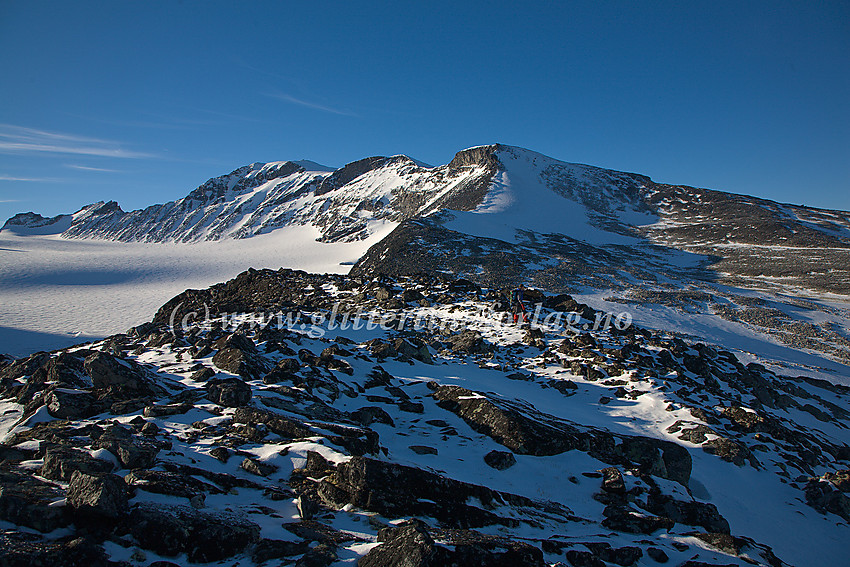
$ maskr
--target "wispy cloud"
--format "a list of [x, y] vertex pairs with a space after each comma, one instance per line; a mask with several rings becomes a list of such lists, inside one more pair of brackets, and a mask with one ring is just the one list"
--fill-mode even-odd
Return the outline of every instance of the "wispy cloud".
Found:
[[21, 202], [21, 200], [15, 199], [0, 199], [0, 203], [12, 203]]
[[294, 104], [320, 111], [333, 114], [353, 117], [358, 115], [351, 112], [346, 111], [301, 99], [295, 97], [285, 93], [262, 93], [268, 97], [273, 98]]
[[85, 166], [81, 165], [69, 164], [65, 164], [65, 167], [78, 170], [96, 172], [100, 172], [119, 173], [120, 170], [104, 168]]
[[53, 153], [120, 158], [146, 158], [157, 157], [152, 154], [127, 150], [121, 147], [119, 143], [115, 141], [81, 136], [59, 132], [41, 130], [8, 124], [0, 124], [0, 153]]
[[0, 174], [0, 181], [28, 182], [58, 182], [62, 180], [55, 178], [42, 178], [22, 177], [6, 175]]

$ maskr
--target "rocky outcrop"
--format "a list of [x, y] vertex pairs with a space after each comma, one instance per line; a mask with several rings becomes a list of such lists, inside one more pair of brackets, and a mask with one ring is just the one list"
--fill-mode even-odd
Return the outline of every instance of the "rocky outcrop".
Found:
[[490, 397], [456, 386], [443, 386], [431, 381], [428, 386], [433, 390], [432, 396], [437, 400], [439, 406], [460, 416], [475, 430], [488, 436], [516, 453], [540, 456], [554, 455], [573, 450], [582, 450], [605, 462], [634, 464], [652, 474], [677, 481], [686, 486], [691, 472], [691, 459], [687, 450], [673, 443], [656, 439], [615, 435], [603, 431], [577, 427], [573, 424], [536, 412], [530, 415], [504, 404], [496, 404]]
[[420, 514], [435, 518], [447, 525], [465, 528], [496, 524], [515, 525], [515, 520], [498, 516], [484, 508], [466, 503], [472, 498], [476, 499], [486, 507], [504, 504], [534, 507], [535, 503], [529, 499], [510, 494], [494, 491], [485, 487], [461, 482], [423, 470], [363, 457], [354, 457], [347, 462], [340, 464], [332, 475], [319, 484], [318, 495], [328, 505], [338, 509], [348, 504], [390, 516], [402, 514]]
[[233, 556], [259, 540], [260, 529], [258, 525], [236, 514], [220, 512], [206, 512], [189, 507], [172, 505], [168, 506], [142, 503], [135, 505], [130, 513], [128, 522], [131, 533], [142, 547], [168, 557], [173, 557], [185, 552], [190, 562], [209, 562], [222, 560]]

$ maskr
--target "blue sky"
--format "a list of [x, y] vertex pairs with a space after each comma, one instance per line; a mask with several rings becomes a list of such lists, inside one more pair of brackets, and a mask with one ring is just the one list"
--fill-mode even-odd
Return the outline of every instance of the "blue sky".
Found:
[[406, 154], [434, 165], [448, 162], [456, 151], [474, 145], [498, 142], [526, 147], [563, 160], [647, 174], [657, 181], [694, 185], [821, 207], [850, 208], [850, 2], [568, 2], [562, 3], [474, 2], [385, 3], [315, 2], [63, 2], [0, 0], [0, 218], [31, 210], [53, 216], [98, 200], [116, 199], [127, 210], [181, 197], [207, 179], [255, 161], [309, 159], [335, 167], [369, 155]]

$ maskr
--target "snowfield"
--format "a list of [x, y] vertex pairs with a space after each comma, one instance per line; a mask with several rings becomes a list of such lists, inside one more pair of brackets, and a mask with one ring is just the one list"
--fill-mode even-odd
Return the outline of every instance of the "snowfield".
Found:
[[369, 239], [355, 242], [326, 244], [315, 241], [320, 231], [310, 226], [285, 227], [269, 234], [243, 239], [188, 244], [168, 243], [141, 243], [94, 240], [66, 239], [53, 235], [18, 235], [6, 230], [0, 232], [0, 352], [21, 356], [40, 350], [52, 350], [121, 332], [151, 319], [156, 310], [170, 298], [188, 288], [203, 288], [230, 279], [250, 267], [258, 269], [288, 267], [319, 273], [345, 273], [366, 250], [395, 227], [395, 223], [375, 222]]

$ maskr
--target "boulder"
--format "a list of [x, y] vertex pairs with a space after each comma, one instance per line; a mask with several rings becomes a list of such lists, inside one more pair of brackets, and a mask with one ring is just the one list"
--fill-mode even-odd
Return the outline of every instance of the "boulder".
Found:
[[270, 431], [282, 437], [289, 439], [295, 439], [307, 437], [315, 434], [306, 426], [282, 415], [269, 411], [246, 407], [238, 407], [233, 416], [233, 423], [242, 423], [250, 425], [264, 424]]
[[439, 406], [456, 414], [462, 418], [475, 430], [488, 436], [518, 454], [529, 454], [539, 456], [555, 455], [577, 447], [576, 439], [567, 428], [560, 429], [539, 420], [530, 419], [511, 408], [500, 407], [484, 396], [458, 386], [444, 386], [429, 382], [428, 387], [433, 390], [432, 396], [437, 400]]
[[813, 478], [808, 483], [804, 489], [807, 504], [822, 513], [832, 513], [838, 515], [846, 521], [850, 521], [850, 498], [828, 481], [820, 478]]
[[203, 368], [198, 370], [193, 373], [190, 378], [195, 381], [201, 382], [205, 382], [216, 375], [216, 373], [213, 369], [208, 367]]
[[247, 379], [260, 379], [271, 370], [271, 365], [267, 360], [256, 354], [233, 347], [227, 347], [220, 350], [213, 356], [212, 361], [215, 366], [220, 369]]
[[647, 500], [646, 510], [657, 515], [669, 518], [675, 522], [693, 526], [701, 526], [709, 532], [730, 534], [730, 526], [728, 522], [719, 512], [714, 504], [691, 501], [684, 501], [676, 500], [670, 496], [662, 494], [657, 490], [651, 490]]
[[366, 406], [356, 410], [350, 414], [351, 419], [364, 426], [368, 426], [375, 422], [393, 426], [395, 426], [394, 422], [389, 414], [384, 410], [377, 406]]
[[247, 405], [250, 401], [252, 397], [252, 390], [250, 386], [240, 379], [236, 378], [226, 378], [222, 379], [213, 379], [207, 382], [205, 386], [208, 393], [207, 396], [213, 402], [226, 407], [238, 407]]
[[190, 562], [206, 562], [219, 561], [233, 556], [259, 540], [260, 529], [258, 525], [234, 513], [201, 511], [188, 506], [160, 505], [149, 503], [140, 503], [135, 505], [130, 514], [128, 523], [131, 533], [141, 547], [171, 558], [185, 552]]
[[397, 525], [379, 530], [377, 540], [382, 544], [373, 548], [358, 563], [358, 567], [375, 567], [408, 566], [437, 567], [453, 565], [462, 566], [472, 565], [490, 567], [542, 567], [546, 566], [541, 550], [529, 544], [509, 540], [501, 537], [485, 535], [471, 530], [439, 530], [439, 538], [444, 541], [441, 546], [436, 544], [427, 525], [415, 518]]
[[604, 519], [601, 524], [606, 528], [618, 531], [635, 534], [644, 534], [649, 535], [661, 529], [669, 530], [674, 526], [674, 522], [668, 518], [647, 515], [638, 513], [623, 506], [615, 505], [608, 505], [603, 511]]
[[433, 360], [426, 344], [420, 340], [415, 338], [406, 339], [402, 338], [398, 338], [394, 341], [393, 346], [398, 355], [421, 361], [427, 364], [433, 364]]
[[214, 349], [221, 350], [228, 348], [234, 348], [247, 353], [256, 353], [257, 349], [254, 342], [242, 333], [237, 332], [218, 339], [214, 344]]
[[48, 413], [53, 417], [61, 419], [82, 419], [93, 416], [98, 410], [95, 396], [88, 392], [79, 390], [74, 390], [63, 388], [56, 388], [47, 396], [46, 401]]
[[[382, 544], [372, 549], [356, 563], [358, 567], [393, 567], [397, 566], [422, 567], [444, 565], [450, 564], [450, 551], [442, 547], [437, 546], [432, 538], [420, 523], [412, 523], [394, 529], [391, 536]], [[387, 539], [386, 532], [382, 532]]]
[[273, 473], [277, 470], [277, 466], [251, 458], [245, 458], [241, 464], [241, 468], [246, 471], [257, 476], [266, 477]]
[[127, 486], [122, 478], [113, 474], [91, 474], [75, 470], [70, 480], [67, 496], [67, 501], [70, 506], [79, 513], [108, 519], [118, 519], [128, 512], [128, 503]]
[[516, 459], [512, 453], [503, 451], [493, 450], [484, 455], [484, 460], [487, 465], [497, 470], [505, 470], [516, 464]]
[[114, 467], [111, 462], [95, 458], [88, 453], [60, 445], [47, 446], [44, 454], [41, 472], [41, 476], [53, 480], [69, 481], [74, 472], [82, 472], [90, 474], [105, 473], [111, 472]]
[[280, 559], [304, 554], [309, 549], [307, 541], [298, 542], [279, 540], [261, 539], [254, 548], [251, 557], [255, 563], [262, 563], [276, 559]]
[[108, 428], [97, 440], [94, 444], [95, 448], [108, 450], [117, 457], [122, 467], [127, 469], [150, 468], [155, 463], [159, 448], [151, 442], [134, 437], [130, 431], [120, 426], [113, 425]]
[[87, 374], [91, 379], [95, 388], [107, 388], [114, 386], [123, 390], [138, 391], [144, 391], [149, 390], [151, 384], [142, 368], [135, 364], [102, 352], [95, 352], [84, 359], [84, 367]]
[[78, 538], [68, 537], [46, 540], [37, 535], [23, 532], [11, 531], [0, 532], [0, 565], [7, 567], [111, 567], [115, 565], [106, 555], [103, 548], [82, 537]]
[[459, 354], [476, 354], [485, 352], [488, 350], [482, 336], [478, 331], [471, 329], [467, 329], [447, 339], [453, 352]]
[[127, 485], [153, 493], [190, 499], [207, 493], [218, 494], [223, 492], [220, 488], [200, 480], [188, 474], [175, 471], [165, 471], [138, 469], [127, 474], [124, 478]]
[[310, 549], [295, 563], [295, 567], [328, 567], [337, 561], [338, 557], [334, 546], [326, 543], [321, 543], [315, 547]]
[[44, 533], [48, 533], [69, 523], [65, 508], [52, 505], [54, 502], [61, 501], [65, 496], [64, 492], [55, 486], [39, 480], [30, 475], [12, 471], [0, 471], [0, 519], [16, 524], [22, 525]]

